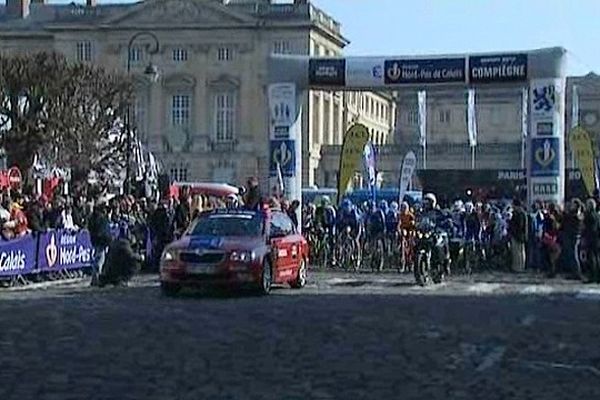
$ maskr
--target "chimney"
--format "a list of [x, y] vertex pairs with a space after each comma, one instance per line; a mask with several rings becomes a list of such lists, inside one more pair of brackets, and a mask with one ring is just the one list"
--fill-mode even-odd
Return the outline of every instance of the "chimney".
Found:
[[8, 15], [14, 18], [19, 18], [24, 19], [29, 16], [30, 0], [6, 0], [6, 4], [7, 10]]
[[89, 7], [96, 7], [97, 3], [97, 0], [86, 0], [86, 6]]

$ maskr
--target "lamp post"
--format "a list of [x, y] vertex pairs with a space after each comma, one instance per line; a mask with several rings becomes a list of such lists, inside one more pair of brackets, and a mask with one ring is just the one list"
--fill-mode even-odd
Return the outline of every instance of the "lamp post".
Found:
[[[131, 192], [131, 163], [132, 143], [132, 139], [130, 121], [131, 104], [128, 104], [126, 113], [125, 128], [127, 133], [126, 174], [126, 190], [125, 192], [128, 196]], [[147, 31], [143, 31], [135, 34], [129, 40], [127, 48], [127, 74], [129, 77], [131, 70], [131, 52], [132, 46], [137, 39], [141, 37], [150, 37], [153, 41], [153, 46], [148, 46], [148, 54], [151, 56], [159, 52], [159, 42], [157, 36], [151, 32]], [[144, 70], [144, 74], [151, 77], [151, 81], [155, 82], [158, 78], [159, 73], [157, 68], [150, 60]]]

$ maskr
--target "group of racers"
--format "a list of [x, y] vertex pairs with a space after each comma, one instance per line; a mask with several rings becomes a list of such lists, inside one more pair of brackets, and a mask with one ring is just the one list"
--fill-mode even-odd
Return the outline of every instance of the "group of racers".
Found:
[[[381, 199], [377, 205], [373, 200], [357, 205], [347, 198], [343, 200], [337, 209], [328, 196], [322, 197], [318, 205], [308, 203], [303, 214], [303, 231], [310, 241], [326, 240], [330, 248], [335, 248], [339, 243], [338, 239], [343, 232], [349, 231], [358, 246], [363, 249], [369, 241], [384, 238], [386, 243], [404, 243], [404, 247], [414, 245], [413, 237], [421, 221], [426, 220], [447, 235], [449, 242], [472, 243], [481, 262], [495, 254], [500, 254], [502, 249], [506, 247], [508, 242], [508, 222], [511, 217], [511, 208], [500, 205], [456, 201], [451, 208], [440, 209], [435, 194], [429, 193], [424, 195], [422, 203], [417, 207], [412, 207], [406, 202], [399, 203], [394, 201], [390, 203]], [[335, 253], [332, 251], [332, 257], [326, 262], [335, 266], [336, 262]], [[450, 258], [450, 245], [445, 250], [444, 258]], [[413, 254], [412, 249], [408, 248], [406, 254]]]

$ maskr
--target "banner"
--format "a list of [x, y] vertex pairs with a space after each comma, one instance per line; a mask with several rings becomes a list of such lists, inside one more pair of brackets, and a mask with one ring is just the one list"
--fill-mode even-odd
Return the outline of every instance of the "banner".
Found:
[[590, 136], [587, 131], [580, 127], [576, 127], [570, 133], [569, 138], [576, 164], [582, 176], [588, 195], [593, 195], [594, 190], [596, 187], [596, 171], [595, 158], [593, 148], [593, 144]]
[[89, 233], [87, 230], [71, 231], [61, 229], [40, 234], [39, 238], [38, 253], [38, 269], [42, 271], [49, 271], [65, 269], [78, 269], [90, 265], [92, 260], [92, 247]]
[[405, 156], [402, 163], [401, 168], [401, 172], [399, 186], [399, 204], [403, 201], [406, 191], [416, 168], [416, 155], [410, 150]]
[[363, 153], [363, 168], [368, 179], [368, 187], [371, 194], [371, 200], [375, 201], [376, 197], [377, 174], [376, 165], [376, 161], [375, 150], [372, 143], [370, 141], [364, 146]]
[[361, 158], [365, 145], [369, 139], [369, 133], [367, 127], [361, 124], [355, 124], [350, 127], [345, 136], [340, 157], [340, 164], [339, 168], [337, 201], [338, 205], [348, 190], [355, 172], [359, 170], [360, 166]]
[[0, 241], [0, 276], [7, 276], [22, 275], [30, 273], [34, 271], [36, 267], [36, 238], [32, 235], [26, 235], [26, 236], [8, 241]]
[[361, 87], [384, 86], [384, 59], [380, 58], [368, 58], [364, 59], [350, 59], [346, 61], [345, 81], [347, 86], [356, 87]]
[[309, 61], [309, 85], [322, 86], [346, 86], [346, 79], [345, 75], [346, 71], [346, 59], [311, 58]]
[[442, 58], [440, 59], [408, 59], [386, 60], [384, 64], [385, 74], [384, 80], [386, 84], [392, 85], [397, 84], [424, 84], [447, 83], [466, 83], [466, 58]]
[[278, 83], [269, 85], [268, 91], [270, 114], [270, 136], [271, 140], [290, 139], [290, 131], [295, 122], [296, 114], [296, 87], [294, 83]]
[[419, 128], [419, 142], [421, 147], [425, 148], [427, 140], [426, 134], [427, 130], [427, 96], [425, 91], [419, 91], [417, 95], [418, 97], [418, 106]]
[[487, 83], [506, 82], [523, 81], [527, 80], [528, 70], [528, 58], [527, 54], [504, 54], [500, 55], [469, 56], [469, 79], [470, 83]]
[[468, 126], [469, 144], [472, 148], [477, 146], [477, 120], [475, 98], [475, 89], [469, 89], [468, 92], [467, 123]]

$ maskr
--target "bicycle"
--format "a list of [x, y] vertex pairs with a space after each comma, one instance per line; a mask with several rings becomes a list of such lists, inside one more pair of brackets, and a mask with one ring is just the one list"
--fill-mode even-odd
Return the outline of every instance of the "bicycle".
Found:
[[336, 245], [336, 258], [341, 268], [347, 270], [355, 272], [359, 270], [361, 261], [360, 248], [355, 237], [353, 237], [351, 227], [348, 226], [341, 232]]

